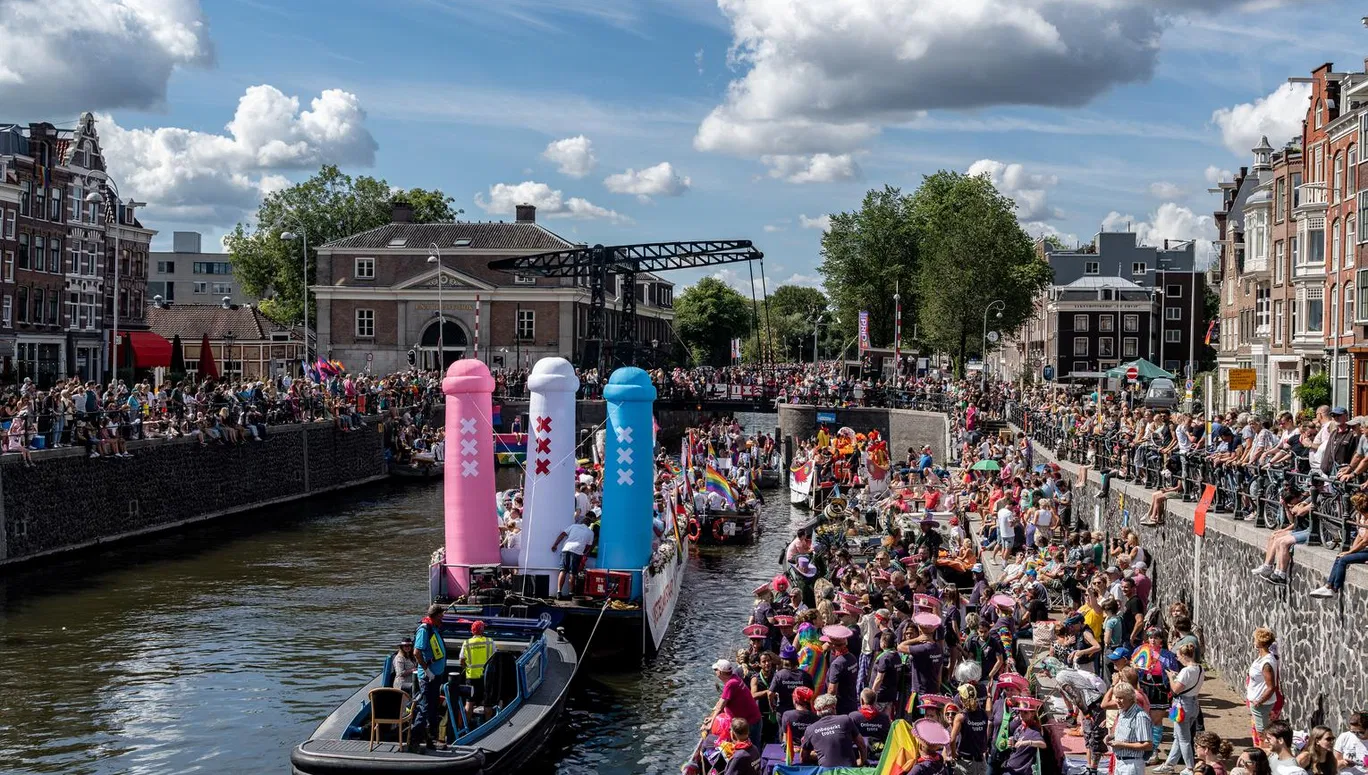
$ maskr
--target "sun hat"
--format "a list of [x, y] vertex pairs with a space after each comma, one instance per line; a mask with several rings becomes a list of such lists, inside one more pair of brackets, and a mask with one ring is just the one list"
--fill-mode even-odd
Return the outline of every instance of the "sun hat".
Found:
[[817, 575], [817, 570], [812, 565], [811, 559], [805, 555], [797, 557], [794, 566], [796, 571], [800, 574], [807, 578], [811, 578]]
[[822, 634], [826, 637], [836, 639], [847, 639], [854, 636], [854, 632], [848, 627], [843, 625], [835, 624], [833, 625], [828, 625], [822, 628]]
[[996, 607], [1006, 609], [1012, 609], [1016, 607], [1017, 601], [1009, 595], [1000, 593], [991, 597], [989, 602]]
[[785, 661], [796, 660], [797, 658], [797, 649], [790, 644], [781, 647], [779, 654], [780, 659]]
[[920, 719], [914, 725], [913, 730], [917, 738], [930, 747], [939, 747], [947, 745], [950, 740], [949, 731], [942, 725], [930, 719]]
[[912, 618], [914, 623], [919, 627], [930, 628], [939, 627], [942, 623], [940, 617], [933, 613], [928, 612], [916, 613]]
[[792, 627], [794, 623], [794, 617], [789, 615], [777, 615], [772, 618], [775, 626], [779, 628]]
[[766, 638], [768, 634], [768, 627], [760, 624], [751, 624], [742, 629], [743, 635], [752, 640], [762, 640]]

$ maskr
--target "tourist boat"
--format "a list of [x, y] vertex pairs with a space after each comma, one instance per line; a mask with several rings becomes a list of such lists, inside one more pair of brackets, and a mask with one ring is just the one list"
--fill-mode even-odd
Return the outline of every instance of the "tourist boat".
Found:
[[782, 482], [780, 469], [766, 466], [759, 469], [759, 473], [757, 478], [758, 484], [761, 488], [770, 489], [779, 487]]
[[[443, 687], [447, 748], [409, 751], [394, 726], [372, 728], [372, 691], [389, 687], [393, 681], [392, 653], [378, 675], [339, 706], [289, 757], [294, 775], [342, 775], [353, 773], [485, 774], [511, 772], [535, 758], [558, 723], [578, 661], [575, 650], [564, 635], [548, 627], [545, 621], [507, 618], [484, 618], [486, 634], [498, 648], [488, 667], [487, 682], [498, 691], [497, 711], [487, 720], [476, 725], [464, 715], [462, 684], [456, 680]], [[442, 622], [441, 633], [448, 655], [457, 655], [474, 619], [451, 617]]]

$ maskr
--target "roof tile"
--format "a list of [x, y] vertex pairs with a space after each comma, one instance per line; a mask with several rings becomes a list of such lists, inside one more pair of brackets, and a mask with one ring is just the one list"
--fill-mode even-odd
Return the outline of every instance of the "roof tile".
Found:
[[[402, 239], [404, 248], [424, 249], [434, 242], [440, 249], [499, 250], [561, 250], [575, 245], [538, 224], [522, 222], [491, 222], [485, 223], [457, 222], [428, 224], [392, 223], [326, 243], [323, 248], [346, 249], [373, 249], [398, 248], [399, 244], [391, 244]], [[469, 240], [468, 244], [457, 245], [457, 240]]]

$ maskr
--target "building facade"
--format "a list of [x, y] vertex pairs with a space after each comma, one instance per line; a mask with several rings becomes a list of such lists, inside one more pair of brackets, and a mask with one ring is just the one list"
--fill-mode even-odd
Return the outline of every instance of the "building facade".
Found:
[[1050, 250], [1038, 242], [1038, 251], [1054, 270], [1054, 282], [1037, 302], [1035, 314], [1018, 337], [1016, 350], [1024, 365], [1017, 365], [1037, 375], [1044, 364], [1052, 367], [1054, 376], [1064, 380], [1076, 373], [1102, 371], [1142, 357], [1175, 374], [1180, 380], [1198, 357], [1197, 346], [1205, 332], [1204, 277], [1196, 268], [1195, 249], [1191, 242], [1153, 246], [1140, 245], [1134, 232], [1101, 232], [1083, 250]]
[[202, 250], [202, 237], [199, 232], [173, 232], [172, 251], [154, 251], [149, 258], [148, 299], [159, 296], [167, 303], [220, 304], [225, 296], [233, 305], [257, 301], [243, 294], [232, 273], [231, 255], [223, 253], [207, 253]]
[[[141, 226], [132, 200], [120, 200], [115, 182], [109, 178], [93, 115], [83, 113], [74, 129], [59, 129], [48, 123], [0, 124], [0, 160], [18, 191], [12, 275], [7, 261], [4, 275], [13, 282], [12, 291], [6, 289], [4, 307], [12, 312], [14, 334], [10, 376], [17, 379], [31, 377], [42, 386], [68, 375], [100, 380], [110, 373], [115, 328], [142, 329], [148, 247], [155, 231]], [[115, 296], [120, 299], [118, 320], [115, 316]]]
[[280, 326], [262, 314], [251, 304], [204, 304], [159, 302], [151, 303], [147, 310], [148, 332], [167, 342], [180, 338], [186, 374], [192, 378], [199, 376], [206, 338], [218, 372], [223, 378], [233, 380], [265, 380], [294, 370], [303, 357], [303, 340], [297, 331]]
[[[387, 372], [406, 368], [410, 349], [421, 368], [433, 368], [460, 358], [478, 357], [494, 368], [526, 368], [543, 356], [560, 356], [576, 361], [587, 326], [590, 296], [584, 280], [509, 274], [489, 269], [491, 261], [578, 247], [537, 223], [534, 206], [519, 205], [515, 222], [415, 224], [407, 206], [395, 205], [392, 223], [318, 247], [315, 285], [310, 288], [316, 303], [316, 347], [320, 356], [340, 360], [350, 369]], [[636, 276], [637, 345], [658, 360], [673, 354], [673, 284], [646, 272]], [[606, 331], [616, 331], [619, 290], [616, 276], [607, 281]]]
[[1267, 395], [1274, 408], [1280, 410], [1291, 409], [1296, 402], [1295, 389], [1304, 380], [1313, 352], [1294, 344], [1293, 332], [1300, 321], [1301, 311], [1292, 279], [1294, 264], [1300, 254], [1300, 243], [1294, 215], [1302, 182], [1302, 156], [1299, 144], [1294, 140], [1273, 154], [1269, 238], [1271, 244], [1269, 284], [1272, 307], [1272, 324], [1268, 342]]

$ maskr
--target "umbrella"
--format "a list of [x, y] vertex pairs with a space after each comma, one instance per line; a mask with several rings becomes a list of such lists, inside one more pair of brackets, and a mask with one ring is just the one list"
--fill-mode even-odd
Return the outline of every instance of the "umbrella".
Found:
[[976, 462], [971, 466], [971, 470], [994, 471], [1000, 470], [1000, 465], [996, 460], [990, 459], [987, 459]]
[[172, 381], [178, 381], [184, 378], [186, 370], [184, 360], [184, 355], [183, 346], [179, 334], [173, 336], [172, 347], [172, 352], [169, 370], [169, 374]]
[[1124, 363], [1105, 372], [1108, 377], [1120, 378], [1125, 377], [1128, 369], [1132, 366], [1137, 368], [1139, 380], [1148, 381], [1158, 378], [1167, 378], [1172, 379], [1174, 375], [1148, 360], [1143, 358], [1130, 362]]
[[198, 377], [202, 380], [206, 378], [218, 378], [219, 374], [207, 333], [205, 333], [202, 339], [200, 350], [198, 366]]

